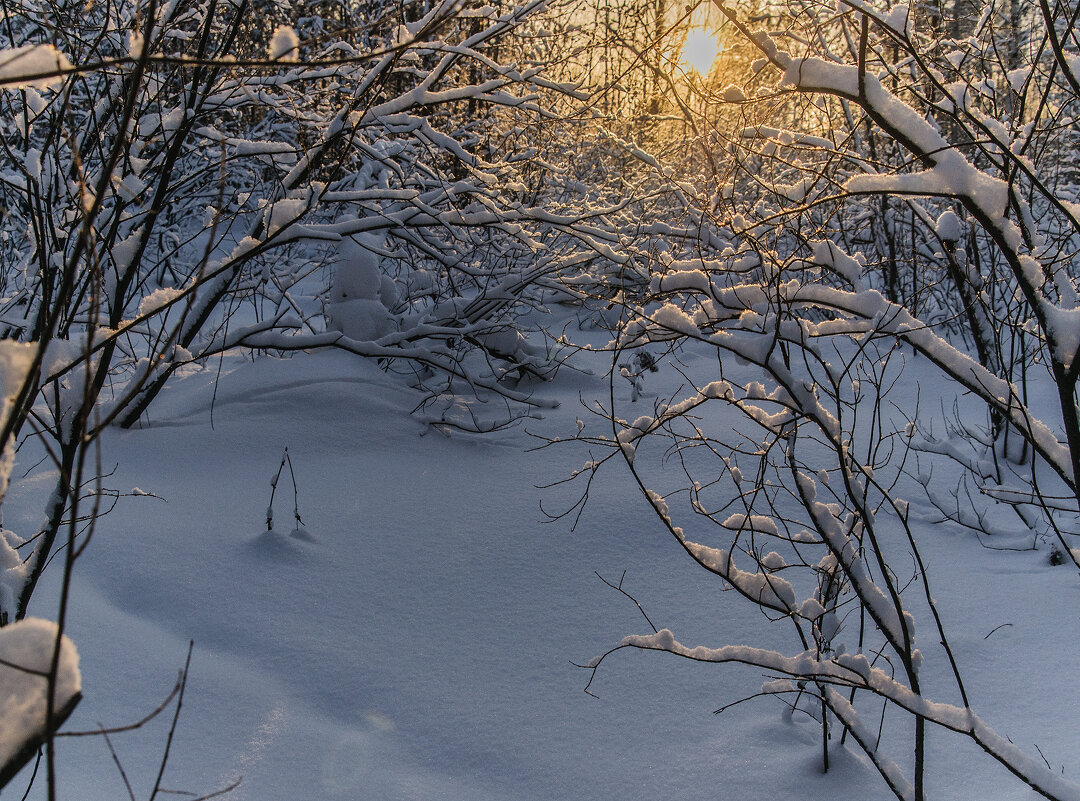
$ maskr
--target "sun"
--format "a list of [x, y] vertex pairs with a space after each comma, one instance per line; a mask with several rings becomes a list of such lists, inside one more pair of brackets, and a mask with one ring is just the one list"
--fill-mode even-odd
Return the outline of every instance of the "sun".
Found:
[[681, 66], [688, 71], [695, 71], [703, 77], [708, 75], [712, 65], [718, 56], [720, 47], [714, 36], [704, 29], [696, 28], [689, 31], [680, 59]]

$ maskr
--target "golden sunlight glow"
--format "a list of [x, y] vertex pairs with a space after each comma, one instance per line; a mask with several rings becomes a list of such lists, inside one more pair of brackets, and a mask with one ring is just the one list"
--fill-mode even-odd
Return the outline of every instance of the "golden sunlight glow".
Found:
[[719, 53], [719, 45], [713, 35], [705, 30], [696, 28], [689, 31], [680, 60], [681, 65], [688, 71], [695, 71], [702, 76], [707, 76]]

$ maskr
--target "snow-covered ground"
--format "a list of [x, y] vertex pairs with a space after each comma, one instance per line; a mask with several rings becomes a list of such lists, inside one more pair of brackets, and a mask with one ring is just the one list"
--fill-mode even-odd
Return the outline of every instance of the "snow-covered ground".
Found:
[[[416, 395], [375, 365], [341, 353], [316, 353], [285, 359], [231, 357], [210, 366], [176, 380], [151, 409], [147, 428], [108, 433], [101, 454], [108, 488], [137, 490], [102, 520], [76, 571], [69, 634], [80, 652], [84, 699], [65, 728], [74, 731], [133, 723], [168, 695], [193, 639], [190, 675], [163, 782], [165, 788], [204, 795], [243, 778], [229, 798], [262, 801], [313, 799], [565, 799], [888, 798], [888, 791], [859, 755], [833, 744], [832, 769], [821, 774], [819, 731], [810, 719], [788, 718], [776, 699], [756, 699], [713, 716], [714, 709], [760, 690], [761, 671], [625, 650], [605, 662], [587, 696], [588, 671], [574, 667], [648, 626], [634, 606], [593, 574], [624, 583], [654, 621], [690, 644], [750, 643], [789, 649], [778, 628], [694, 564], [661, 528], [621, 464], [600, 472], [576, 530], [568, 519], [547, 523], [541, 508], [558, 512], [572, 504], [581, 486], [540, 487], [564, 478], [589, 456], [577, 445], [538, 449], [530, 434], [572, 437], [583, 398], [606, 396], [605, 379], [566, 371], [536, 391], [562, 405], [525, 425], [483, 437], [430, 430], [408, 414]], [[1074, 681], [1080, 655], [1079, 585], [1069, 568], [1050, 568], [1045, 553], [988, 551], [967, 534], [937, 526], [922, 532], [933, 585], [980, 713], [1031, 753], [1038, 744], [1049, 763], [1080, 779]], [[930, 796], [951, 799], [1026, 799], [1034, 795], [957, 738], [935, 733], [931, 738]], [[60, 798], [88, 801], [127, 797], [123, 780], [102, 737], [60, 741]], [[167, 740], [172, 709], [140, 729], [111, 738], [138, 799], [149, 797]], [[292, 484], [285, 471], [274, 501], [276, 531], [265, 531], [271, 481], [288, 446], [306, 533], [291, 536]], [[31, 528], [39, 505], [38, 488], [23, 482], [8, 496], [8, 522]], [[670, 371], [646, 377], [646, 393], [674, 389], [682, 379]], [[36, 615], [51, 617], [55, 595], [46, 587], [35, 597]], [[655, 472], [660, 459], [647, 456], [637, 467]], [[21, 795], [28, 770], [8, 790]], [[631, 388], [616, 386], [625, 404]]]

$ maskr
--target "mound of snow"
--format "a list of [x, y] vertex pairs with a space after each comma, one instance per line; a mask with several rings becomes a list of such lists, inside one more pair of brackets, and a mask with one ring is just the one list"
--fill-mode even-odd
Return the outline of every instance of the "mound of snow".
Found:
[[[57, 627], [54, 622], [33, 618], [28, 618], [0, 628], [0, 720], [4, 721], [0, 729], [0, 787], [9, 781], [36, 752], [47, 732], [46, 720], [49, 691], [48, 674], [56, 645]], [[54, 725], [61, 723], [79, 701], [81, 686], [77, 649], [65, 635], [62, 640], [54, 694]]]

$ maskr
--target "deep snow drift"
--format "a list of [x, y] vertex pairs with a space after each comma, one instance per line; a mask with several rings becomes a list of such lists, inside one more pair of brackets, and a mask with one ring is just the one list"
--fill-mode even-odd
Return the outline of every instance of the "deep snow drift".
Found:
[[[648, 628], [635, 606], [593, 574], [624, 583], [658, 626], [671, 628], [684, 644], [786, 646], [773, 625], [691, 562], [660, 528], [621, 464], [600, 472], [576, 531], [568, 518], [547, 524], [540, 507], [556, 513], [572, 505], [580, 486], [539, 487], [562, 479], [589, 457], [581, 446], [562, 445], [531, 452], [540, 442], [529, 434], [571, 437], [583, 412], [578, 397], [606, 397], [606, 379], [567, 371], [535, 391], [562, 404], [542, 418], [490, 436], [444, 435], [408, 416], [415, 395], [373, 364], [338, 352], [284, 358], [231, 356], [219, 365], [192, 370], [166, 389], [141, 430], [109, 432], [102, 447], [108, 487], [132, 493], [102, 520], [77, 570], [69, 634], [79, 649], [85, 698], [65, 728], [83, 730], [133, 723], [166, 697], [194, 639], [190, 676], [162, 787], [201, 795], [242, 779], [233, 799], [421, 799], [888, 798], [889, 792], [859, 755], [833, 744], [832, 770], [821, 774], [819, 730], [809, 718], [787, 716], [776, 699], [756, 699], [714, 716], [712, 710], [757, 692], [768, 677], [744, 667], [695, 664], [664, 655], [623, 651], [606, 662], [587, 696], [588, 672], [573, 666]], [[960, 532], [937, 526], [924, 532], [936, 593], [983, 715], [1030, 752], [1036, 743], [1051, 763], [1072, 774], [1080, 736], [1062, 707], [1075, 706], [1070, 682], [1077, 666], [1077, 585], [1067, 568], [1050, 568], [1044, 552], [991, 552]], [[953, 736], [932, 735], [931, 792], [940, 798], [1025, 799], [1032, 794]], [[60, 797], [90, 800], [126, 797], [123, 780], [100, 736], [60, 741]], [[172, 709], [137, 731], [113, 736], [113, 746], [138, 799], [150, 795], [165, 746]], [[292, 533], [293, 485], [285, 470], [274, 498], [275, 531], [265, 531], [270, 482], [288, 446], [304, 530]], [[29, 528], [41, 500], [24, 482], [9, 495], [9, 520]], [[666, 370], [646, 377], [643, 402], [679, 387], [682, 377]], [[44, 588], [35, 599], [35, 614], [47, 616], [55, 595]], [[615, 393], [628, 406], [632, 386], [620, 378]], [[1044, 652], [1047, 641], [1071, 643], [1069, 652]], [[647, 454], [637, 467], [659, 471], [660, 459]], [[8, 789], [21, 794], [29, 769]], [[606, 355], [589, 365], [602, 372]]]

